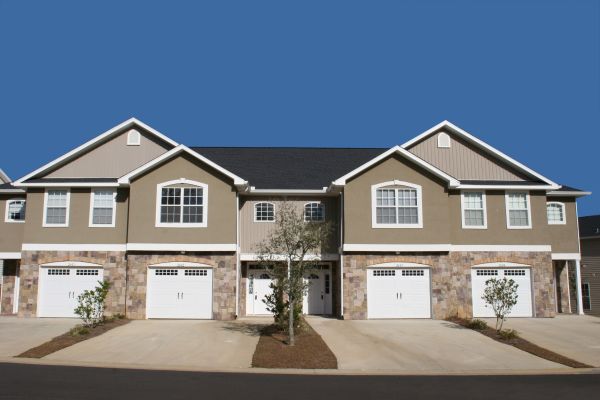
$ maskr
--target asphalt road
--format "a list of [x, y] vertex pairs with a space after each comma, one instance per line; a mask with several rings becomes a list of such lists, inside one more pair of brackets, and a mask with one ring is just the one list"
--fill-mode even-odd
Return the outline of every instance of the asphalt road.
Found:
[[304, 400], [329, 399], [359, 400], [376, 399], [480, 399], [557, 399], [596, 398], [600, 390], [600, 375], [494, 376], [346, 376], [239, 374], [134, 370], [48, 366], [2, 363], [0, 367], [0, 399], [129, 399], [160, 400], [187, 399], [255, 399], [268, 400], [273, 399]]

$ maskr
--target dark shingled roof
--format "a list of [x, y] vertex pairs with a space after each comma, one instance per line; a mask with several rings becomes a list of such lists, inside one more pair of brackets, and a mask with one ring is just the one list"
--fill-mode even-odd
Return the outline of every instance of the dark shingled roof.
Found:
[[0, 184], [0, 192], [8, 193], [15, 192], [24, 192], [24, 190], [17, 188], [12, 185], [12, 183], [4, 183]]
[[386, 151], [384, 148], [297, 148], [251, 147], [247, 148], [223, 147], [191, 147], [195, 151], [233, 173], [248, 181], [250, 185], [260, 189], [321, 189], [330, 185], [332, 181], [344, 175]]
[[592, 216], [579, 217], [579, 227], [580, 237], [587, 237], [600, 236], [600, 215], [594, 215]]

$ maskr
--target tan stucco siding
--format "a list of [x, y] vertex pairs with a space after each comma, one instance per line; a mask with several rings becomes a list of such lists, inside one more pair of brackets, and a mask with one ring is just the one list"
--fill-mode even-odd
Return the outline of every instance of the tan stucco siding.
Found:
[[118, 189], [117, 195], [115, 227], [89, 227], [90, 204], [91, 188], [70, 188], [69, 227], [43, 227], [44, 189], [28, 189], [27, 204], [27, 213], [23, 243], [74, 244], [126, 244], [126, 228], [127, 214], [128, 194], [126, 189]]
[[[345, 220], [344, 227], [345, 243], [364, 244], [415, 244], [448, 243], [449, 237], [448, 210], [448, 195], [443, 183], [423, 170], [417, 170], [407, 161], [397, 156], [393, 156], [383, 161], [352, 180], [345, 187], [344, 199], [345, 205], [344, 210]], [[394, 180], [409, 182], [422, 186], [423, 208], [423, 228], [372, 228], [371, 197], [371, 185]]]
[[121, 134], [104, 143], [63, 166], [44, 176], [50, 178], [96, 177], [111, 178], [117, 178], [122, 176], [155, 158], [169, 150], [172, 146], [159, 140], [154, 136], [145, 132], [140, 128], [136, 128], [141, 134], [140, 146], [127, 146], [127, 131]]
[[445, 132], [451, 136], [451, 148], [438, 148], [437, 143], [437, 139], [438, 133], [433, 134], [426, 139], [414, 145], [408, 149], [409, 151], [457, 179], [514, 181], [526, 179], [523, 175], [505, 165], [471, 144], [449, 132]]
[[565, 204], [566, 216], [566, 224], [562, 225], [548, 225], [546, 217], [546, 224], [544, 227], [545, 234], [549, 243], [552, 245], [552, 253], [579, 253], [579, 245], [577, 220], [578, 220], [576, 203], [576, 199], [554, 198], [547, 198], [547, 201], [557, 201]]
[[[24, 199], [25, 195], [14, 195], [0, 195], [0, 252], [20, 252], [23, 239], [23, 235], [25, 224], [23, 223], [17, 223], [5, 222], [7, 201], [13, 199]], [[27, 208], [26, 212], [28, 212]]]
[[267, 238], [276, 226], [276, 222], [254, 222], [254, 210], [255, 204], [262, 202], [267, 202], [274, 203], [275, 214], [277, 213], [278, 207], [284, 200], [294, 204], [294, 205], [301, 214], [304, 209], [304, 204], [312, 202], [321, 202], [325, 207], [325, 219], [333, 225], [334, 229], [328, 241], [328, 244], [321, 249], [322, 254], [338, 253], [339, 233], [337, 229], [339, 218], [338, 207], [339, 201], [339, 197], [323, 197], [319, 198], [307, 197], [289, 197], [284, 199], [283, 197], [242, 197], [240, 200], [240, 221], [241, 251], [244, 253], [256, 253], [257, 249], [257, 245]]
[[[129, 243], [156, 243], [231, 244], [236, 243], [236, 193], [230, 179], [226, 177], [186, 155], [179, 156], [152, 170], [133, 182], [130, 189], [130, 198]], [[208, 185], [208, 194], [207, 227], [201, 228], [184, 228], [156, 227], [157, 184], [179, 179], [180, 177]]]

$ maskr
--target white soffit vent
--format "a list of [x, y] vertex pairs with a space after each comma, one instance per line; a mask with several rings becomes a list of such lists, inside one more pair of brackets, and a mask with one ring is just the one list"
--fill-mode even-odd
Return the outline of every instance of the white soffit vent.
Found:
[[437, 136], [437, 144], [438, 148], [450, 148], [451, 146], [451, 140], [450, 136], [446, 133], [444, 132], [440, 132]]
[[127, 132], [127, 145], [130, 146], [139, 146], [141, 142], [141, 136], [140, 132], [135, 129], [132, 129]]

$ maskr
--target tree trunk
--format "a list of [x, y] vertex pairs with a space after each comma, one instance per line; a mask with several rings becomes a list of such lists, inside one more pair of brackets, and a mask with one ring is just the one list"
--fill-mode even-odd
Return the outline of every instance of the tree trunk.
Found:
[[288, 329], [288, 345], [293, 346], [295, 345], [294, 324], [294, 313], [295, 303], [294, 299], [290, 296], [289, 303], [289, 308]]

